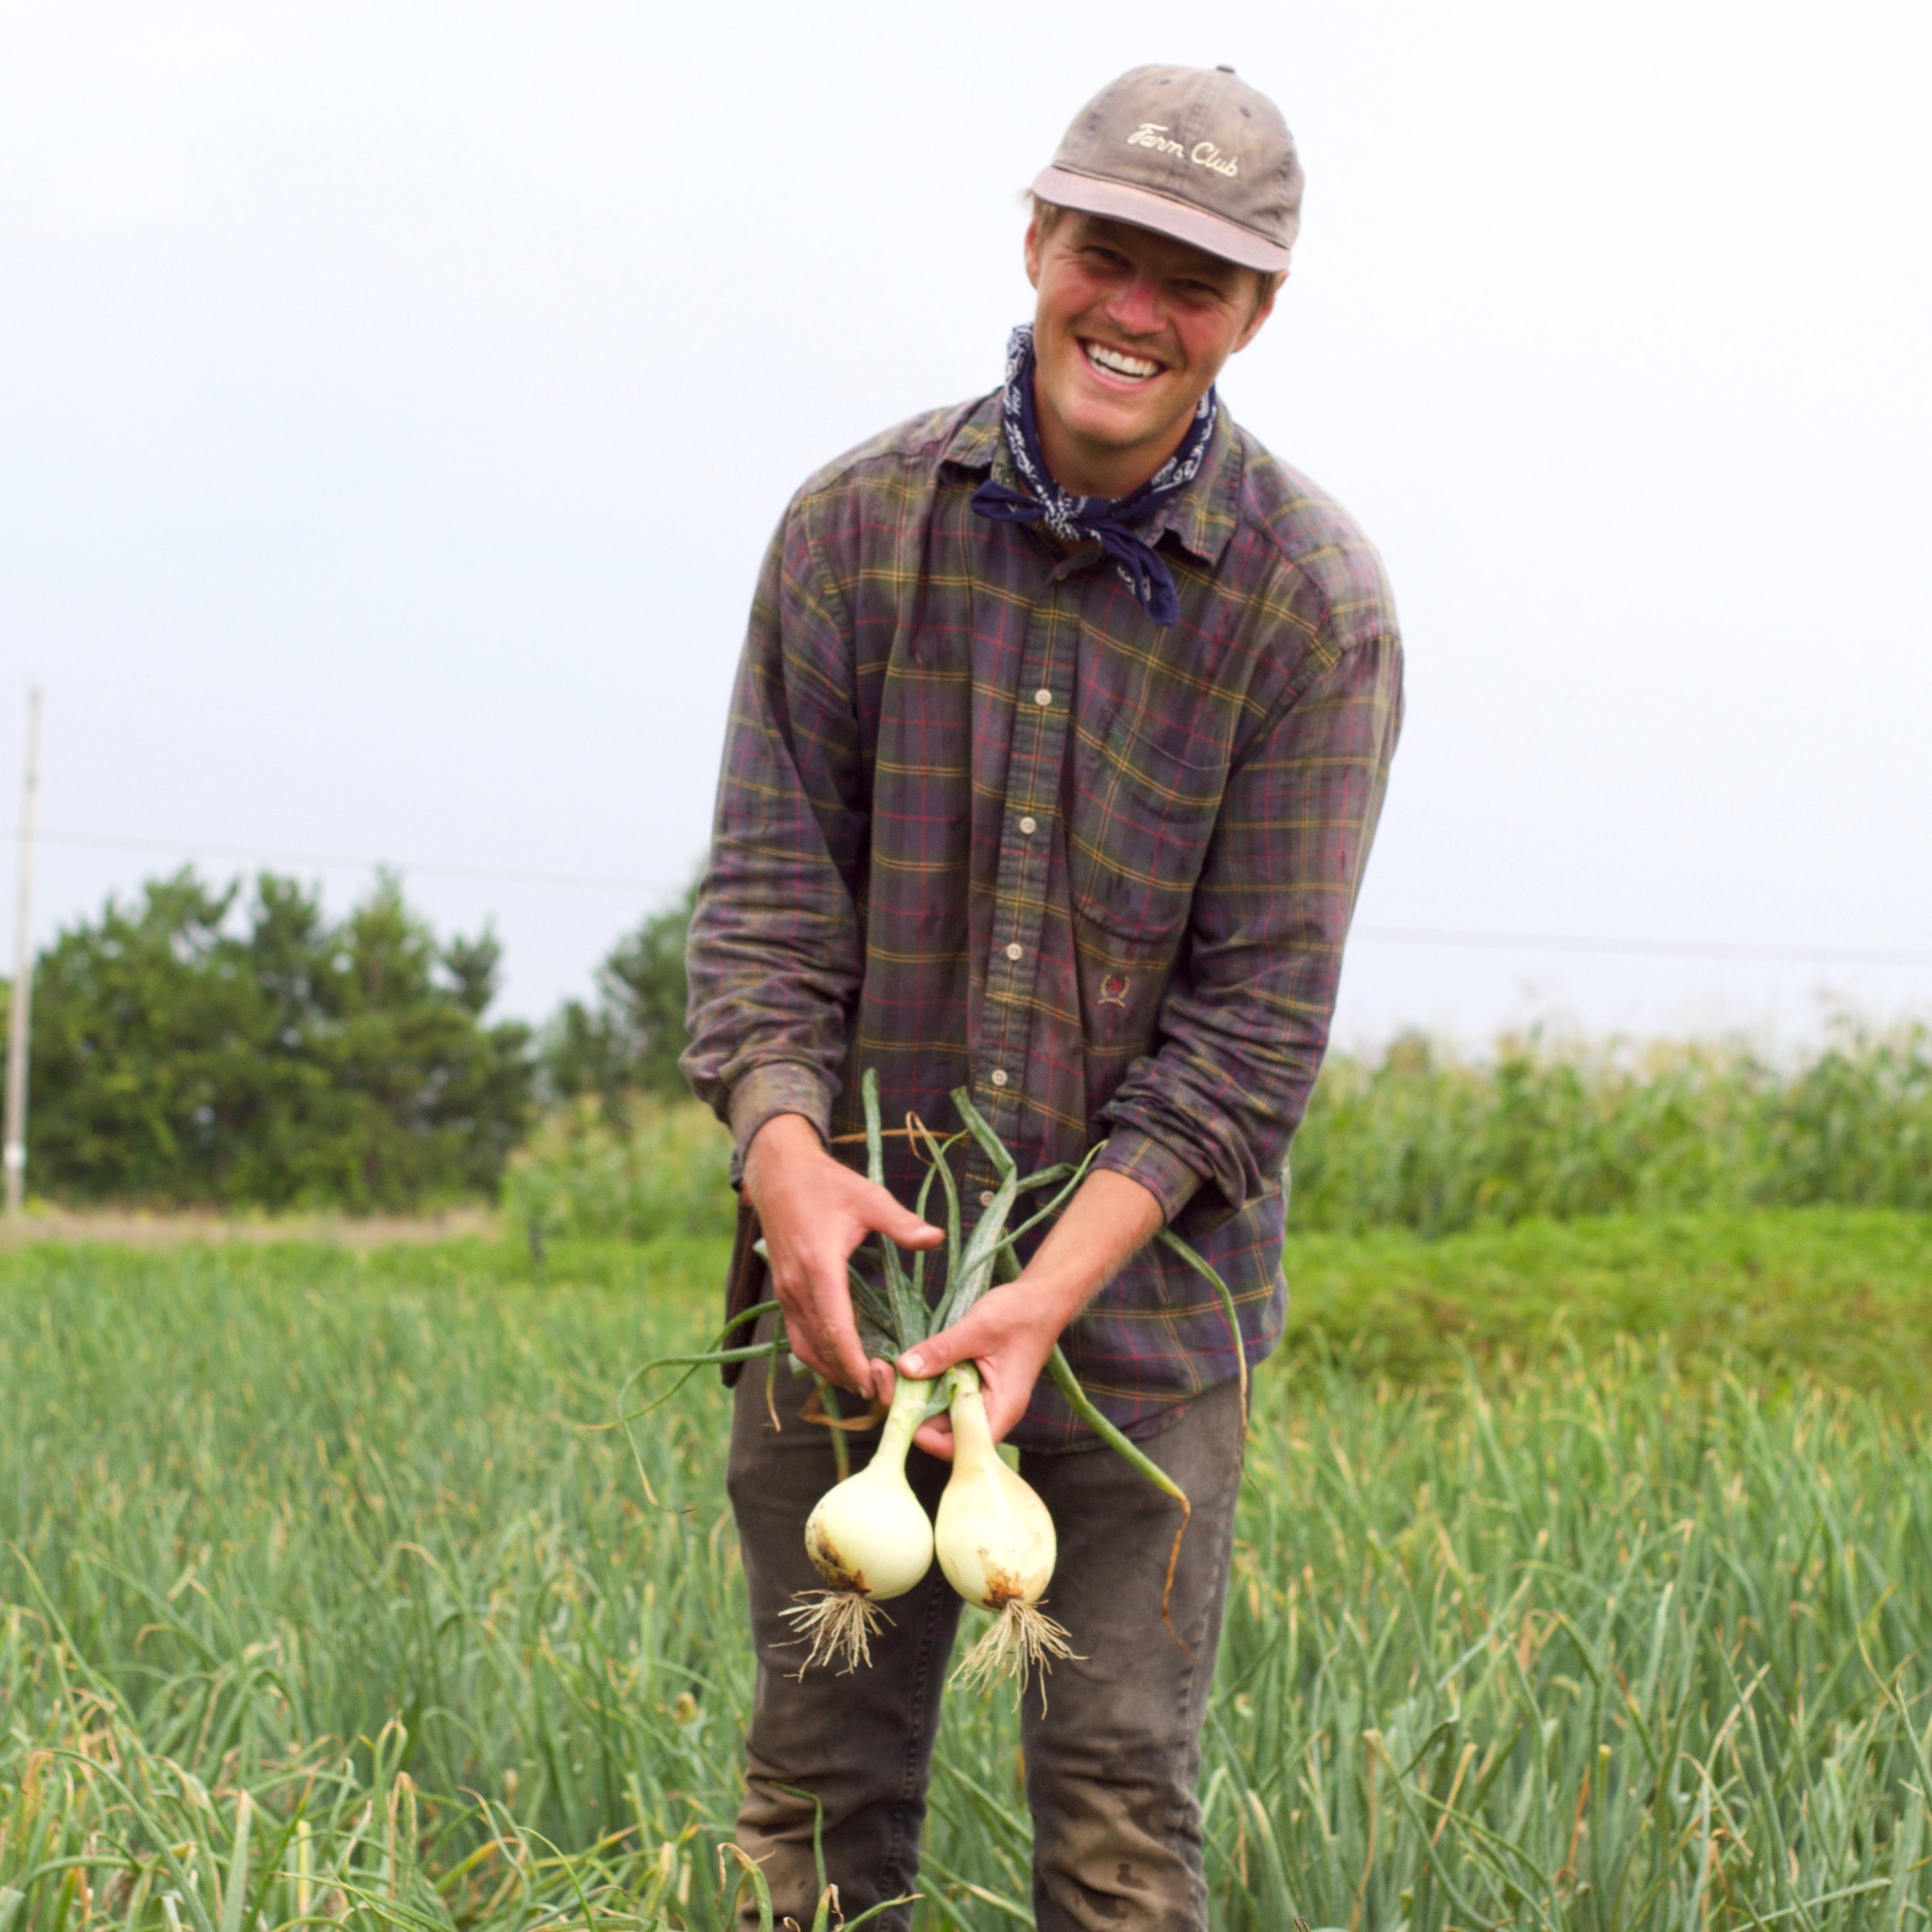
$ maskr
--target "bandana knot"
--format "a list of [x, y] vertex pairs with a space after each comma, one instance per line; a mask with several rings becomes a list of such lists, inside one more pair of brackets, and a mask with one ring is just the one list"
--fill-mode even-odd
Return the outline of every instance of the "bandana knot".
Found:
[[1202, 397], [1182, 444], [1145, 484], [1124, 497], [1111, 499], [1070, 495], [1053, 479], [1041, 451], [1033, 391], [1036, 361], [1032, 326], [1022, 324], [1009, 338], [1001, 420], [1011, 460], [1027, 490], [1017, 492], [989, 479], [976, 491], [971, 502], [974, 512], [993, 521], [1039, 523], [1069, 546], [1097, 540], [1111, 559], [1121, 580], [1157, 625], [1173, 624], [1179, 617], [1177, 590], [1167, 564], [1135, 529], [1199, 474], [1214, 430], [1219, 405], [1213, 387]]

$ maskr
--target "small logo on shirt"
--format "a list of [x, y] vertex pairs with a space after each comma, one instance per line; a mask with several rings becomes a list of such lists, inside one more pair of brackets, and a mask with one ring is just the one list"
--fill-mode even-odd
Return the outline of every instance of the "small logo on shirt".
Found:
[[1112, 973], [1104, 977], [1100, 984], [1099, 1003], [1124, 1007], [1130, 986], [1129, 978], [1124, 975]]
[[1127, 144], [1179, 157], [1184, 155], [1189, 161], [1232, 179], [1238, 175], [1238, 157], [1223, 155], [1214, 142], [1203, 139], [1189, 149], [1168, 134], [1165, 124], [1145, 123], [1127, 137]]

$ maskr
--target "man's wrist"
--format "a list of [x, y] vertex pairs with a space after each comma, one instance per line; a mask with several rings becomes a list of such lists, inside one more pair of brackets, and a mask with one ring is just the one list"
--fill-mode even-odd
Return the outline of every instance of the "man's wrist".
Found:
[[824, 1143], [815, 1124], [803, 1114], [787, 1111], [774, 1114], [759, 1124], [745, 1146], [745, 1163], [749, 1167], [755, 1153], [780, 1155], [824, 1151]]
[[742, 1153], [740, 1182], [747, 1199], [762, 1212], [769, 1206], [771, 1189], [797, 1175], [801, 1168], [828, 1157], [815, 1124], [803, 1115], [781, 1112], [761, 1124]]
[[794, 1115], [802, 1118], [815, 1131], [822, 1145], [829, 1141], [831, 1100], [829, 1088], [815, 1069], [801, 1063], [774, 1062], [753, 1066], [733, 1085], [728, 1104], [729, 1117], [735, 1144], [731, 1174], [734, 1185], [740, 1183], [752, 1141], [770, 1121], [779, 1116]]
[[1055, 1267], [1050, 1261], [1043, 1264], [1038, 1257], [1012, 1284], [1025, 1298], [1027, 1311], [1045, 1319], [1056, 1319], [1060, 1328], [1071, 1321], [1104, 1284], [1102, 1278], [1090, 1278], [1090, 1270]]
[[1162, 1204], [1150, 1189], [1128, 1175], [1097, 1170], [1088, 1178], [1021, 1278], [1039, 1299], [1043, 1313], [1058, 1316], [1061, 1328], [1070, 1322], [1164, 1225]]

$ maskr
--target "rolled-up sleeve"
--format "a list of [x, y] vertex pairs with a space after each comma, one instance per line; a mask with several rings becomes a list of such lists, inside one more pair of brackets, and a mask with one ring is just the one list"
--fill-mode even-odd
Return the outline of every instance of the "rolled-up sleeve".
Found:
[[1402, 716], [1402, 648], [1393, 634], [1368, 638], [1321, 662], [1287, 696], [1231, 771], [1191, 912], [1188, 946], [1159, 1011], [1155, 1050], [1130, 1071], [1103, 1111], [1110, 1134], [1097, 1165], [1141, 1181], [1183, 1232], [1205, 1233], [1261, 1194], [1278, 1177], [1326, 1049], [1345, 940], [1381, 808]]
[[731, 1125], [737, 1148], [736, 1173], [752, 1135], [778, 1113], [801, 1114], [826, 1138], [864, 963], [856, 901], [868, 842], [869, 784], [857, 719], [849, 627], [814, 546], [807, 504], [793, 504], [767, 553], [735, 687], [717, 797], [710, 856], [694, 912], [687, 948], [689, 1045], [680, 1064], [694, 1091]]

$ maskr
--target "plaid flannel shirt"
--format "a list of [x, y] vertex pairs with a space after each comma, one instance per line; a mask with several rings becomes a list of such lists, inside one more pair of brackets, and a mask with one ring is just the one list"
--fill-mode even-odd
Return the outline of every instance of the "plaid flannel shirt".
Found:
[[[1148, 526], [1178, 583], [1180, 621], [1156, 627], [1093, 543], [1067, 550], [1037, 527], [988, 522], [968, 507], [987, 472], [1015, 487], [994, 396], [902, 424], [817, 473], [788, 505], [761, 572], [731, 711], [710, 857], [689, 934], [689, 1080], [733, 1126], [739, 1151], [777, 1113], [804, 1114], [828, 1138], [859, 1128], [859, 1073], [876, 1067], [889, 1124], [910, 1109], [939, 1128], [956, 1126], [948, 1091], [964, 1083], [1025, 1168], [1075, 1158], [1104, 1138], [1099, 1165], [1139, 1180], [1231, 1286], [1240, 1321], [1238, 1345], [1213, 1288], [1156, 1243], [1098, 1294], [1062, 1339], [1096, 1405], [1130, 1433], [1150, 1433], [1182, 1402], [1266, 1355], [1282, 1333], [1285, 1158], [1325, 1050], [1344, 943], [1400, 724], [1402, 648], [1378, 557], [1341, 509], [1222, 416], [1202, 472]], [[1041, 1449], [1090, 1441], [1045, 1377], [1013, 1440]], [[887, 1184], [910, 1202], [923, 1168], [904, 1141], [889, 1142]], [[975, 1150], [963, 1165], [968, 1207], [993, 1179]]]

